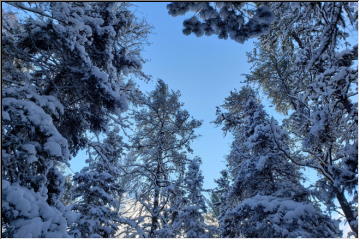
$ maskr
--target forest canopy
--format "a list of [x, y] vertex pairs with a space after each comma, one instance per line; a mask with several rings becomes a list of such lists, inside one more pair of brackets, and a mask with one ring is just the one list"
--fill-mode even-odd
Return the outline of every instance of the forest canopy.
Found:
[[[251, 68], [237, 87], [226, 96], [214, 113], [213, 126], [232, 136], [232, 142], [225, 157], [226, 167], [222, 169], [213, 189], [205, 189], [201, 165], [205, 162], [193, 147], [203, 120], [194, 118], [184, 103], [180, 91], [173, 90], [166, 80], [157, 80], [154, 88], [147, 93], [138, 83], [154, 80], [143, 68], [146, 61], [142, 51], [155, 27], [139, 18], [130, 2], [3, 2], [2, 7], [2, 155], [1, 159], [2, 183], [2, 237], [31, 238], [95, 238], [135, 237], [148, 238], [249, 238], [338, 238], [343, 236], [342, 221], [350, 228], [348, 236], [358, 237], [358, 46], [351, 38], [357, 33], [358, 17], [357, 3], [351, 2], [173, 2], [167, 4], [168, 19], [184, 15], [183, 37], [193, 34], [200, 38], [212, 36], [241, 45], [250, 40], [255, 42], [247, 55]], [[70, 162], [81, 151], [86, 151], [85, 165], [79, 172], [69, 173]], [[285, 118], [281, 122], [268, 112], [261, 100], [265, 96]], [[304, 184], [304, 175], [310, 168], [319, 176], [310, 184]]]

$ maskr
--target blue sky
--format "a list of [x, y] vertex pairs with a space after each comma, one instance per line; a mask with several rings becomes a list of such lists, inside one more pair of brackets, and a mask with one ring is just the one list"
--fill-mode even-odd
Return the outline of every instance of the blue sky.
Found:
[[[202, 135], [193, 142], [194, 155], [201, 156], [203, 162], [201, 170], [204, 176], [204, 188], [214, 188], [214, 178], [218, 177], [221, 170], [225, 168], [225, 156], [229, 152], [232, 139], [231, 135], [225, 136], [220, 128], [211, 123], [215, 118], [216, 107], [222, 104], [224, 100], [234, 88], [240, 89], [243, 78], [242, 74], [249, 72], [250, 66], [247, 61], [246, 52], [253, 48], [252, 41], [247, 41], [243, 45], [230, 40], [221, 40], [214, 36], [197, 38], [193, 35], [185, 36], [182, 32], [182, 22], [187, 16], [173, 17], [167, 14], [166, 3], [158, 2], [137, 2], [133, 8], [137, 16], [146, 20], [153, 28], [149, 38], [150, 45], [144, 47], [143, 54], [144, 58], [148, 60], [143, 69], [145, 73], [152, 75], [152, 80], [148, 83], [137, 81], [143, 91], [151, 91], [154, 87], [158, 78], [162, 79], [174, 90], [181, 90], [181, 100], [184, 104], [184, 108], [196, 119], [204, 121], [196, 134]], [[80, 170], [84, 165], [85, 156], [82, 151], [72, 162], [71, 167], [74, 172]], [[264, 101], [268, 111], [276, 114], [269, 106], [269, 102]], [[277, 118], [282, 118], [277, 113]]]

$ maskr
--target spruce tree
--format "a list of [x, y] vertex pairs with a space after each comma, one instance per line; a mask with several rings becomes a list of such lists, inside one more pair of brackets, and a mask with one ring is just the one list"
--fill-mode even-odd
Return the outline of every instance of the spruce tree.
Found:
[[[2, 167], [3, 178], [2, 210], [3, 234], [8, 237], [65, 237], [73, 219], [67, 209], [62, 203], [64, 183], [64, 175], [58, 170], [69, 163], [70, 155], [74, 155], [87, 144], [89, 132], [96, 133], [105, 131], [111, 118], [127, 109], [128, 98], [134, 89], [132, 83], [128, 79], [129, 74], [144, 78], [141, 68], [143, 61], [140, 55], [140, 48], [148, 32], [147, 24], [138, 21], [131, 12], [127, 3], [96, 3], [52, 2], [27, 3], [23, 2], [7, 2], [15, 12], [3, 14], [2, 45]], [[33, 206], [34, 212], [28, 213], [27, 205]]]
[[121, 181], [123, 173], [121, 169], [123, 150], [123, 143], [117, 128], [108, 132], [107, 136], [102, 143], [91, 143], [91, 151], [87, 160], [88, 166], [83, 169], [73, 177], [74, 184], [73, 189], [73, 195], [74, 199], [73, 210], [77, 212], [80, 216], [76, 223], [76, 225], [72, 230], [73, 236], [82, 238], [93, 237], [114, 238], [117, 231], [120, 219], [119, 212], [122, 196], [125, 191], [124, 186], [124, 182]]
[[268, 31], [273, 20], [273, 14], [267, 6], [267, 4], [261, 3], [231, 2], [174, 2], [167, 5], [167, 8], [170, 15], [175, 16], [183, 15], [190, 12], [195, 12], [196, 14], [183, 22], [183, 33], [187, 35], [193, 33], [199, 37], [205, 35], [216, 35], [221, 39], [225, 39], [229, 38], [237, 42], [242, 43], [250, 38], [264, 34]]
[[130, 74], [142, 78], [146, 77], [141, 70], [143, 60], [140, 54], [140, 47], [144, 42], [149, 29], [144, 22], [139, 22], [130, 10], [128, 3], [103, 2], [46, 2], [36, 3], [8, 2], [19, 11], [24, 11], [33, 17], [23, 19], [21, 24], [7, 24], [8, 27], [3, 36], [3, 46], [2, 52], [6, 60], [3, 65], [5, 87], [18, 87], [28, 84], [34, 86], [38, 95], [49, 95], [59, 100], [64, 107], [63, 117], [54, 120], [58, 129], [67, 140], [71, 154], [76, 154], [78, 150], [85, 147], [87, 139], [86, 131], [98, 132], [105, 131], [107, 125], [111, 119], [109, 115], [113, 114], [117, 115], [127, 109], [129, 95], [134, 90], [132, 81], [128, 81]]
[[[67, 237], [66, 227], [70, 222], [66, 208], [60, 200], [62, 196], [64, 180], [59, 168], [62, 164], [68, 164], [70, 156], [67, 141], [59, 132], [54, 123], [52, 118], [59, 118], [64, 110], [60, 102], [52, 96], [42, 96], [37, 94], [33, 86], [10, 88], [3, 89], [2, 130], [2, 178], [3, 182], [2, 195], [2, 221], [4, 225], [2, 232], [6, 237]], [[36, 228], [31, 227], [36, 224]]]
[[211, 195], [210, 202], [210, 206], [212, 210], [213, 215], [217, 218], [219, 218], [221, 214], [223, 214], [224, 209], [227, 196], [228, 193], [230, 189], [230, 182], [229, 175], [227, 170], [223, 170], [220, 172], [221, 176], [217, 179], [215, 179], [216, 187], [212, 190]]
[[173, 221], [169, 221], [168, 215], [169, 200], [175, 196], [171, 192], [180, 176], [184, 175], [185, 167], [188, 160], [188, 154], [192, 152], [190, 144], [196, 137], [194, 130], [202, 123], [193, 119], [187, 111], [182, 109], [183, 104], [179, 100], [180, 93], [169, 90], [167, 85], [160, 79], [155, 88], [148, 96], [144, 96], [140, 101], [142, 107], [134, 112], [134, 117], [136, 125], [136, 130], [131, 142], [133, 150], [132, 155], [133, 160], [132, 167], [136, 181], [134, 194], [138, 202], [145, 207], [150, 217], [143, 220], [142, 229], [150, 237], [160, 237], [172, 236], [173, 234], [169, 225]]
[[210, 237], [207, 227], [204, 221], [204, 215], [206, 211], [205, 199], [202, 193], [203, 189], [203, 177], [200, 170], [201, 158], [196, 157], [189, 163], [187, 171], [185, 177], [185, 184], [184, 188], [187, 193], [185, 197], [185, 204], [181, 209], [178, 217], [177, 222], [181, 222], [183, 234], [183, 237], [192, 238]]
[[[332, 220], [323, 214], [317, 206], [310, 202], [308, 192], [300, 183], [299, 169], [287, 159], [283, 152], [276, 146], [280, 145], [284, 150], [290, 146], [287, 134], [278, 126], [274, 119], [270, 119], [259, 102], [253, 90], [245, 86], [241, 91], [232, 93], [226, 100], [223, 113], [219, 112], [217, 121], [224, 124], [224, 129], [233, 132], [237, 132], [236, 136], [240, 138], [235, 140], [240, 150], [247, 153], [247, 158], [243, 158], [243, 154], [241, 154], [232, 186], [226, 201], [226, 213], [220, 217], [221, 233], [223, 237], [334, 237], [339, 236], [340, 232]], [[237, 102], [236, 107], [228, 103]]]
[[319, 178], [314, 185], [314, 196], [324, 203], [331, 213], [340, 211], [345, 214], [339, 218], [344, 218], [349, 224], [352, 231], [357, 235], [358, 178], [357, 159], [358, 146], [357, 131], [357, 100], [358, 70], [356, 66], [358, 45], [351, 39], [357, 22], [357, 7], [354, 3], [346, 2], [325, 2], [321, 3], [271, 3], [272, 11], [277, 17], [272, 26], [273, 30], [267, 35], [263, 35], [259, 40], [256, 50], [250, 54], [250, 60], [253, 64], [253, 70], [247, 77], [248, 81], [260, 85], [272, 100], [278, 110], [289, 114], [284, 125], [298, 143], [298, 147], [289, 151], [282, 149], [290, 160], [295, 164], [315, 170], [318, 174]]

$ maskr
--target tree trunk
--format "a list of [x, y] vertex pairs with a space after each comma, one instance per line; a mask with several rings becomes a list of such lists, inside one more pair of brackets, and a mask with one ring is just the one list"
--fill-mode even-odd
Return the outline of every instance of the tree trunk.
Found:
[[339, 202], [343, 212], [345, 216], [352, 231], [355, 232], [356, 239], [358, 236], [358, 227], [356, 218], [354, 213], [350, 205], [344, 195], [344, 193], [336, 189], [336, 195], [337, 199]]
[[153, 204], [153, 211], [152, 215], [151, 222], [150, 238], [155, 238], [155, 232], [158, 226], [159, 205], [160, 190], [159, 181], [158, 181], [160, 173], [160, 164], [158, 163], [155, 176], [156, 176], [155, 184], [155, 188]]

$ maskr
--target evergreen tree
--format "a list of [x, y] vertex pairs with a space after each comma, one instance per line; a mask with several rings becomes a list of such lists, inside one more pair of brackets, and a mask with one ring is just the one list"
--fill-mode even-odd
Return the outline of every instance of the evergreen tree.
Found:
[[93, 237], [114, 238], [117, 231], [120, 219], [119, 212], [122, 195], [125, 191], [124, 184], [121, 180], [122, 178], [121, 163], [123, 152], [123, 143], [121, 138], [118, 134], [118, 129], [109, 131], [105, 140], [101, 143], [91, 143], [91, 148], [94, 150], [89, 153], [89, 158], [86, 162], [90, 165], [84, 168], [78, 173], [76, 173], [73, 179], [74, 183], [73, 191], [74, 201], [73, 209], [80, 214], [75, 226], [72, 230], [73, 236], [82, 238]]
[[184, 174], [186, 162], [188, 161], [187, 154], [192, 152], [190, 144], [195, 137], [194, 129], [200, 126], [200, 122], [191, 118], [187, 111], [182, 109], [183, 104], [179, 102], [179, 92], [169, 91], [168, 86], [161, 80], [159, 80], [155, 90], [152, 91], [149, 96], [144, 96], [140, 102], [142, 103], [142, 108], [134, 112], [134, 117], [136, 125], [136, 131], [132, 140], [133, 156], [132, 171], [136, 177], [136, 183], [134, 195], [139, 203], [146, 208], [149, 215], [148, 218], [143, 219], [142, 230], [150, 237], [164, 237], [174, 235], [171, 230], [168, 216], [163, 216], [169, 213], [165, 209], [169, 207], [169, 199], [175, 196], [169, 191], [176, 186], [177, 179]]
[[40, 193], [22, 186], [18, 183], [12, 183], [6, 180], [2, 180], [2, 237], [11, 238], [62, 238], [69, 237], [67, 231], [67, 227], [75, 220], [75, 216], [59, 205], [55, 206], [49, 204], [46, 200]]
[[183, 222], [179, 221], [182, 210], [187, 203], [186, 199], [185, 176], [185, 171], [180, 171], [179, 175], [173, 184], [167, 188], [168, 194], [168, 199], [169, 204], [163, 211], [163, 218], [167, 224], [159, 230], [159, 236], [170, 237], [183, 237], [183, 230], [182, 223]]
[[141, 77], [147, 77], [140, 71], [143, 60], [140, 55], [140, 48], [143, 43], [148, 32], [147, 24], [139, 22], [129, 10], [129, 3], [101, 2], [84, 2], [80, 3], [70, 2], [48, 2], [34, 3], [8, 2], [11, 6], [31, 14], [31, 18], [24, 19], [22, 24], [6, 24], [8, 30], [4, 32], [2, 53], [7, 61], [3, 62], [4, 82], [5, 86], [19, 87], [27, 84], [35, 86], [34, 91], [40, 95], [49, 95], [59, 100], [64, 107], [64, 112], [62, 117], [54, 121], [59, 131], [68, 141], [70, 152], [74, 154], [86, 145], [87, 137], [85, 133], [89, 130], [95, 132], [104, 131], [110, 119], [109, 114], [118, 114], [127, 109], [129, 93], [133, 91], [133, 83], [126, 81], [128, 75], [132, 74]]
[[66, 175], [64, 179], [64, 192], [61, 201], [67, 206], [69, 206], [73, 204], [73, 199], [74, 201], [73, 195], [73, 191], [72, 193], [73, 187], [73, 175]]
[[[236, 140], [239, 149], [247, 153], [248, 158], [243, 158], [243, 153], [240, 156], [238, 169], [226, 201], [226, 213], [220, 217], [221, 232], [223, 237], [337, 237], [340, 233], [333, 221], [321, 213], [318, 207], [309, 202], [309, 194], [300, 183], [300, 177], [298, 169], [285, 157], [283, 152], [279, 150], [278, 145], [287, 150], [289, 141], [285, 132], [276, 124], [275, 120], [269, 118], [256, 97], [254, 91], [250, 87], [245, 87], [239, 92], [232, 92], [224, 105], [225, 113], [219, 112], [217, 123], [224, 123], [224, 129], [233, 132], [237, 132], [236, 136], [241, 138]], [[229, 102], [238, 102], [237, 106], [231, 106]], [[276, 143], [273, 136], [276, 135]]]
[[188, 166], [187, 172], [185, 176], [185, 188], [187, 193], [185, 197], [185, 203], [180, 212], [177, 221], [181, 223], [184, 236], [182, 237], [193, 238], [210, 237], [207, 227], [204, 221], [204, 216], [203, 216], [206, 212], [206, 208], [204, 196], [202, 195], [203, 187], [202, 188], [203, 181], [203, 177], [200, 170], [200, 166], [201, 162], [200, 158], [194, 158]]
[[229, 38], [241, 43], [252, 37], [258, 36], [267, 32], [273, 19], [273, 15], [268, 7], [263, 3], [254, 3], [254, 4], [242, 2], [174, 2], [167, 5], [167, 8], [170, 15], [174, 16], [183, 15], [189, 12], [197, 12], [194, 16], [184, 21], [183, 24], [184, 28], [183, 33], [187, 35], [193, 33], [197, 36], [210, 35], [216, 35], [221, 39], [225, 39]]
[[358, 175], [357, 162], [357, 111], [357, 85], [358, 71], [356, 66], [357, 54], [357, 43], [351, 43], [349, 36], [354, 33], [349, 29], [356, 26], [357, 20], [357, 7], [353, 3], [343, 2], [339, 3], [271, 3], [273, 12], [277, 17], [272, 26], [274, 31], [261, 37], [256, 50], [249, 55], [254, 67], [252, 72], [247, 77], [248, 81], [259, 84], [270, 97], [278, 110], [285, 112], [291, 111], [289, 117], [284, 121], [284, 125], [299, 144], [296, 150], [289, 151], [282, 149], [294, 164], [314, 169], [318, 172], [320, 179], [314, 184], [315, 190], [314, 195], [323, 202], [330, 211], [342, 211], [353, 232], [357, 235], [358, 228], [357, 223], [357, 181]]
[[[59, 132], [52, 119], [60, 117], [63, 112], [63, 106], [53, 96], [43, 96], [36, 94], [32, 86], [25, 87], [10, 87], [3, 89], [2, 130], [2, 178], [4, 182], [2, 190], [2, 221], [4, 225], [3, 234], [8, 237], [67, 237], [66, 228], [71, 220], [66, 220], [68, 214], [66, 209], [60, 200], [62, 196], [64, 180], [58, 169], [62, 164], [68, 164], [69, 158], [69, 153], [67, 141]], [[42, 210], [48, 209], [49, 215]], [[34, 224], [38, 227], [33, 228]]]
[[212, 190], [211, 195], [211, 199], [210, 206], [212, 210], [213, 215], [217, 218], [219, 218], [223, 213], [228, 192], [230, 191], [230, 181], [228, 172], [225, 170], [223, 170], [219, 173], [221, 174], [220, 178], [216, 179], [215, 178], [216, 187]]
[[[85, 146], [88, 138], [87, 133], [105, 131], [106, 127], [113, 115], [126, 110], [128, 96], [133, 90], [132, 83], [126, 80], [130, 74], [146, 77], [141, 71], [142, 60], [139, 50], [148, 32], [147, 24], [137, 21], [134, 15], [129, 11], [127, 3], [101, 3], [45, 2], [35, 3], [9, 2], [15, 12], [2, 15], [4, 26], [2, 33], [2, 169], [4, 185], [2, 199], [4, 203], [2, 209], [3, 234], [9, 237], [62, 237], [67, 236], [66, 230], [70, 225], [73, 218], [61, 201], [64, 187], [64, 178], [59, 169], [68, 163], [71, 154], [75, 155], [77, 151]], [[28, 205], [33, 205], [34, 213], [28, 214], [26, 210]], [[44, 209], [51, 209], [48, 215]], [[20, 14], [23, 10], [28, 14]]]

